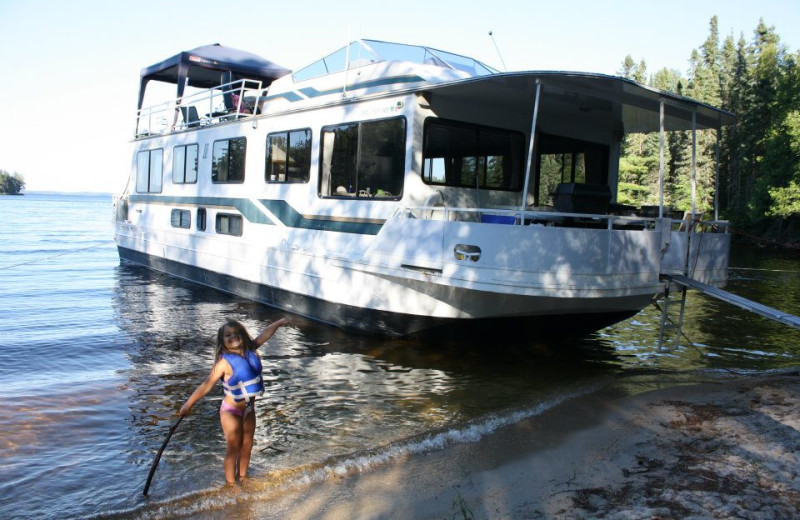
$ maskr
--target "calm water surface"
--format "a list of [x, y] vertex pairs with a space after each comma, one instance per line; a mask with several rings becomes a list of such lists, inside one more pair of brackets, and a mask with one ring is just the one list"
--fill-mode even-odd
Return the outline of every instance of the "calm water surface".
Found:
[[[110, 196], [30, 194], [20, 197], [0, 197], [0, 398], [0, 518], [34, 519], [102, 517], [157, 518], [201, 515], [225, 506], [231, 495], [221, 492], [224, 445], [217, 414], [222, 391], [209, 394], [177, 430], [163, 456], [147, 499], [141, 495], [152, 460], [183, 402], [207, 374], [213, 360], [213, 335], [228, 316], [242, 321], [252, 333], [284, 314], [266, 307], [139, 268], [119, 264], [112, 236]], [[292, 485], [350, 471], [363, 471], [390, 458], [480, 438], [500, 426], [532, 416], [570, 396], [588, 392], [612, 378], [643, 377], [651, 381], [688, 381], [714, 373], [766, 371], [800, 365], [800, 332], [699, 295], [691, 293], [681, 348], [668, 351], [658, 349], [659, 312], [652, 306], [634, 317], [580, 341], [562, 342], [532, 337], [525, 341], [501, 337], [443, 342], [363, 338], [298, 318], [277, 333], [261, 351], [269, 390], [257, 406], [257, 441], [250, 473], [263, 485]], [[738, 247], [733, 256], [728, 290], [795, 314], [800, 314], [800, 267], [797, 256]]]

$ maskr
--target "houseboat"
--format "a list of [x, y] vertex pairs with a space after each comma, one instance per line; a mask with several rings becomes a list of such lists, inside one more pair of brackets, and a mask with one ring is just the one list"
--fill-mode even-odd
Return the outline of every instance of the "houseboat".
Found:
[[[633, 316], [669, 287], [665, 276], [678, 274], [720, 287], [726, 283], [730, 241], [727, 223], [713, 218], [701, 222], [698, 214], [676, 215], [663, 205], [638, 209], [616, 203], [621, 143], [628, 133], [715, 130], [734, 121], [731, 113], [622, 78], [599, 74], [549, 71], [502, 72], [469, 57], [420, 46], [360, 39], [294, 73], [256, 55], [216, 44], [185, 51], [142, 70], [130, 175], [121, 193], [115, 197], [115, 238], [121, 259], [346, 329], [374, 335], [401, 336], [444, 330], [520, 330], [533, 336], [553, 332], [585, 333]], [[170, 92], [160, 103], [147, 102], [157, 90]]]

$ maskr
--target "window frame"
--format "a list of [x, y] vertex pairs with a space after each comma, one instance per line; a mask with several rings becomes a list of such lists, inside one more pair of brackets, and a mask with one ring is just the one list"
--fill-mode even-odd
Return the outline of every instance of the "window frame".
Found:
[[[212, 142], [212, 158], [211, 179], [213, 184], [242, 184], [245, 182], [246, 174], [247, 140], [246, 136], [241, 136], [223, 139], [219, 139]], [[227, 143], [227, 150], [230, 150], [230, 146], [233, 141], [243, 142], [241, 162], [241, 179], [237, 178], [231, 180], [231, 163], [230, 156], [227, 157], [226, 179], [222, 180], [218, 179], [217, 150], [218, 143]]]
[[[325, 199], [341, 199], [387, 201], [396, 201], [402, 199], [405, 187], [405, 181], [407, 158], [408, 122], [406, 116], [401, 115], [386, 118], [372, 119], [337, 123], [323, 126], [320, 131], [319, 146], [318, 175], [318, 197]], [[400, 131], [402, 136], [398, 156], [402, 157], [402, 164], [397, 168], [400, 172], [399, 181], [399, 193], [393, 193], [389, 196], [378, 196], [377, 194], [382, 188], [376, 189], [375, 193], [367, 195], [367, 190], [361, 190], [359, 186], [361, 169], [366, 158], [363, 152], [365, 141], [369, 136], [364, 136], [364, 128], [374, 124], [386, 123], [396, 121], [401, 123]], [[335, 129], [350, 128], [356, 128], [355, 155], [353, 167], [354, 173], [353, 185], [346, 188], [353, 190], [346, 193], [337, 193], [333, 185], [332, 172], [325, 172], [326, 164], [326, 134]], [[331, 161], [335, 148], [331, 152]]]
[[[480, 149], [481, 135], [503, 134], [506, 139], [513, 136], [517, 139], [516, 150], [510, 149], [509, 157], [512, 161], [507, 173], [504, 171], [503, 180], [504, 186], [489, 185], [489, 166], [491, 157], [497, 157], [488, 154], [484, 155], [462, 156], [462, 165], [464, 159], [474, 159], [476, 176], [481, 180], [479, 189], [509, 192], [520, 192], [524, 189], [525, 166], [525, 160], [527, 156], [525, 134], [520, 131], [430, 116], [426, 118], [423, 125], [422, 167], [420, 174], [423, 183], [430, 186], [440, 186], [452, 188], [476, 188], [476, 182], [465, 183], [461, 182], [455, 183], [445, 180], [441, 182], [433, 180], [430, 169], [435, 159], [446, 159], [442, 157], [427, 157], [429, 132], [432, 125], [439, 125], [449, 128], [451, 132], [456, 131], [470, 132], [475, 134], [476, 152]], [[463, 169], [458, 175], [459, 182], [463, 177]], [[517, 163], [512, 162], [516, 155]]]
[[[137, 152], [136, 159], [136, 184], [135, 188], [137, 193], [161, 193], [163, 190], [163, 160], [164, 152], [163, 148], [155, 148], [153, 149], [141, 150]], [[141, 189], [141, 167], [143, 164], [140, 158], [143, 154], [147, 154], [147, 186], [145, 190]], [[159, 169], [158, 175], [153, 175], [154, 155], [156, 151], [160, 156], [160, 161], [158, 161]], [[158, 178], [158, 186], [156, 191], [153, 180]]]
[[207, 223], [207, 212], [206, 208], [202, 207], [197, 209], [196, 214], [196, 219], [195, 226], [198, 231], [206, 231]]
[[[173, 184], [196, 184], [198, 179], [199, 171], [199, 146], [196, 142], [192, 144], [179, 145], [173, 146], [173, 156], [172, 179]], [[187, 165], [188, 149], [194, 146], [195, 152], [195, 157], [194, 180], [187, 180]], [[178, 159], [178, 155], [177, 150], [180, 148], [184, 149], [183, 155], [182, 174], [182, 180], [178, 180], [178, 168], [176, 168], [176, 162]]]
[[171, 226], [175, 228], [186, 229], [191, 229], [191, 211], [187, 209], [175, 208], [171, 210], [170, 219]]
[[[215, 214], [215, 233], [222, 235], [239, 237], [243, 236], [244, 224], [244, 220], [242, 215], [231, 213], [220, 212]], [[231, 227], [230, 222], [238, 222], [238, 230], [230, 231]], [[227, 231], [222, 231], [222, 221], [226, 219], [228, 220]]]
[[[296, 184], [309, 183], [311, 176], [311, 163], [313, 147], [313, 132], [311, 128], [300, 128], [283, 131], [270, 132], [266, 137], [266, 146], [265, 169], [264, 177], [267, 184]], [[277, 177], [281, 174], [276, 174], [274, 179], [270, 179], [271, 175], [270, 161], [272, 153], [272, 147], [269, 140], [274, 137], [285, 136], [287, 146], [286, 154], [291, 155], [291, 146], [292, 148], [291, 134], [305, 132], [307, 137], [308, 144], [307, 149], [307, 165], [304, 169], [305, 177], [295, 178], [290, 178], [284, 162], [284, 181]]]

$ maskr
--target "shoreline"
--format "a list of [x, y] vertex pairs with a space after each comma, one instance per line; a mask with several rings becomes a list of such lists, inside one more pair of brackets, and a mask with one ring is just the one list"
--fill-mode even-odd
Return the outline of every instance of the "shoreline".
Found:
[[[452, 445], [437, 451], [400, 457], [362, 473], [336, 476], [273, 496], [237, 501], [225, 508], [223, 518], [346, 519], [449, 519], [453, 518], [532, 519], [600, 518], [609, 519], [695, 518], [791, 518], [800, 510], [800, 372], [796, 370], [764, 376], [738, 376], [709, 382], [648, 390], [632, 395], [624, 388], [631, 381], [620, 380], [595, 393], [568, 400], [542, 414], [502, 428], [476, 442]], [[223, 511], [210, 512], [203, 518], [217, 518]]]

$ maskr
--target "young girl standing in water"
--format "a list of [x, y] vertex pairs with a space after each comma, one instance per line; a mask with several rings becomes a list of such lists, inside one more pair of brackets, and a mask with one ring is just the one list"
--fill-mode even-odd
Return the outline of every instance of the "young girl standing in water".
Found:
[[261, 361], [257, 351], [275, 332], [278, 328], [290, 323], [285, 317], [266, 327], [254, 340], [240, 322], [230, 319], [218, 329], [215, 356], [215, 363], [205, 381], [199, 385], [180, 410], [180, 415], [185, 416], [190, 412], [194, 404], [208, 393], [219, 380], [223, 381], [224, 396], [220, 410], [220, 420], [227, 446], [223, 467], [227, 485], [234, 485], [238, 468], [239, 481], [246, 477], [252, 449], [256, 424], [254, 409], [255, 397], [264, 393]]

